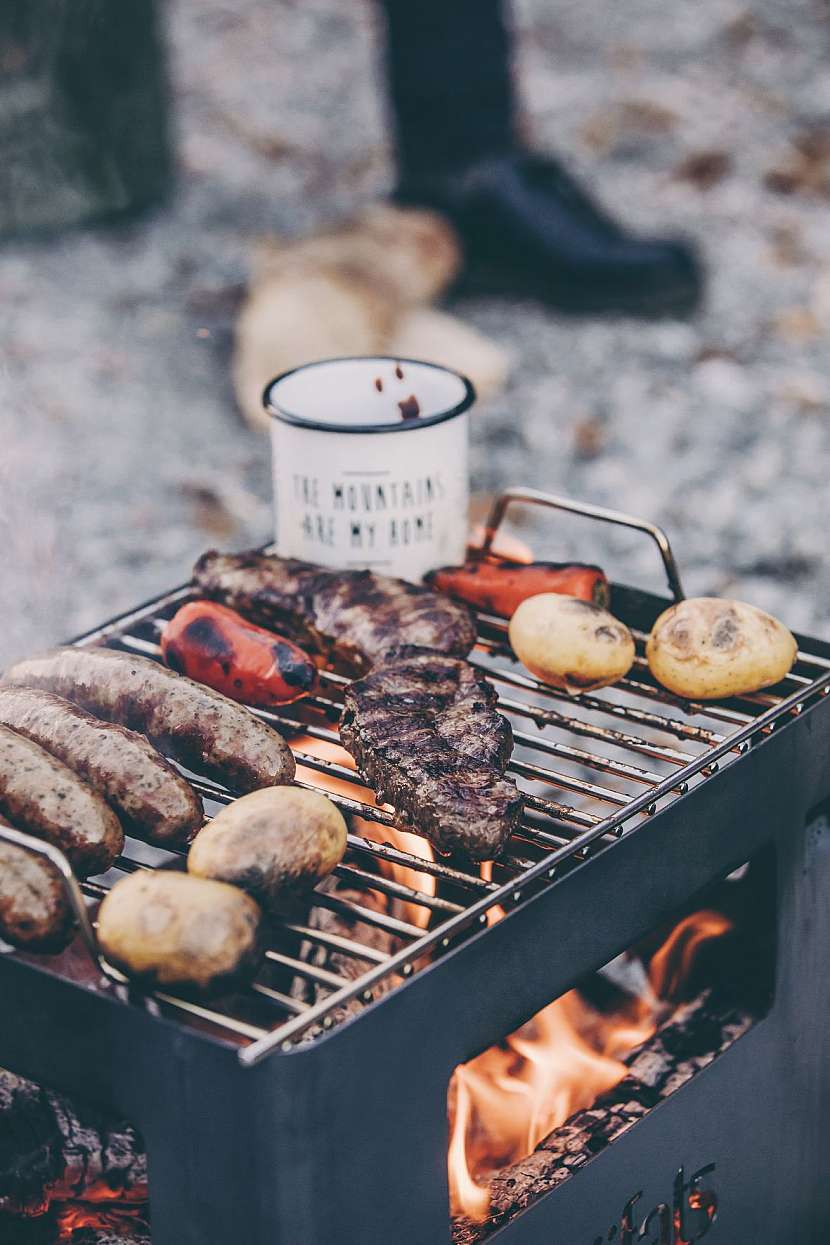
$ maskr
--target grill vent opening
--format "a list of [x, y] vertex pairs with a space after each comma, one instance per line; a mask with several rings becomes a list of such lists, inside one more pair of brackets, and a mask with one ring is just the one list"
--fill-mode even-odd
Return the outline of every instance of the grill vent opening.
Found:
[[707, 888], [607, 964], [583, 978], [503, 1040], [456, 1068], [448, 1089], [449, 1148], [448, 1169], [454, 1245], [474, 1245], [544, 1195], [552, 1193], [602, 1150], [618, 1141], [658, 1105], [699, 1075], [770, 1010], [773, 1001], [776, 931], [774, 850], [770, 846]]

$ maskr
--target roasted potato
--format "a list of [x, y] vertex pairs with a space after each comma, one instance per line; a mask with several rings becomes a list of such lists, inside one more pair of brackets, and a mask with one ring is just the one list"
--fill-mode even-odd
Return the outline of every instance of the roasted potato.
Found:
[[650, 670], [657, 681], [676, 695], [688, 699], [718, 699], [750, 693], [778, 682], [790, 671], [796, 656], [797, 643], [787, 628], [772, 616], [751, 605], [736, 601], [702, 597], [684, 600], [662, 613], [652, 628], [646, 650]]
[[222, 883], [173, 872], [141, 870], [119, 881], [104, 899], [98, 913], [98, 940], [107, 959], [128, 976], [148, 984], [198, 994], [215, 994], [250, 979], [258, 965], [263, 945], [263, 916], [257, 903], [242, 891]]
[[545, 593], [527, 599], [518, 606], [509, 623], [509, 639], [514, 652], [531, 673], [547, 684], [562, 688], [571, 693], [599, 688], [615, 682], [629, 671], [635, 656], [634, 641], [627, 627], [605, 610], [581, 598]]
[[233, 884], [246, 890], [269, 910], [279, 909], [282, 901], [311, 888], [329, 873], [342, 858], [346, 847], [347, 830], [343, 816], [332, 802], [320, 793], [295, 787], [262, 789], [243, 797], [225, 808], [198, 833], [190, 848], [187, 867], [192, 874]]

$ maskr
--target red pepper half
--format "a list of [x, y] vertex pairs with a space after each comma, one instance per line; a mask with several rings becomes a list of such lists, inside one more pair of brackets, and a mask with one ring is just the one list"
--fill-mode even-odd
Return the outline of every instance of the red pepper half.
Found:
[[543, 593], [556, 593], [578, 597], [607, 609], [610, 594], [607, 578], [600, 568], [592, 565], [543, 562], [524, 563], [497, 559], [471, 560], [461, 566], [440, 568], [426, 576], [427, 582], [434, 588], [461, 599], [483, 611], [507, 618], [511, 617], [521, 602], [530, 597]]
[[247, 621], [228, 607], [209, 601], [197, 601], [184, 605], [166, 625], [161, 642], [164, 659], [171, 668], [222, 693], [232, 699], [254, 707], [267, 708], [292, 702], [309, 694], [316, 684], [317, 671], [312, 659], [291, 641]]

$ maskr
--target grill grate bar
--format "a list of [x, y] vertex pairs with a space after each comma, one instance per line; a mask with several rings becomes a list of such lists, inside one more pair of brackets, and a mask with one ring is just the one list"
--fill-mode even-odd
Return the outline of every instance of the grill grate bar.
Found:
[[424, 931], [416, 926], [383, 913], [366, 908], [353, 901], [331, 893], [318, 891], [315, 898], [315, 906], [322, 906], [356, 921], [375, 926], [387, 932], [406, 939], [419, 939]]
[[357, 959], [361, 959], [379, 965], [384, 964], [390, 957], [386, 954], [368, 945], [349, 939], [342, 935], [318, 929], [297, 922], [284, 922], [282, 928], [308, 941], [313, 941], [330, 950], [341, 952]]
[[265, 957], [271, 962], [290, 969], [293, 973], [304, 977], [326, 987], [337, 989], [348, 983], [348, 979], [341, 977], [326, 969], [297, 958], [275, 950], [268, 950]]
[[532, 719], [540, 729], [546, 726], [555, 726], [571, 733], [600, 741], [682, 767], [696, 759], [695, 754], [660, 745], [639, 737], [630, 735], [614, 728], [602, 727], [579, 718], [568, 717], [553, 709], [536, 706], [502, 696], [499, 702], [501, 710]]
[[451, 884], [482, 892], [495, 889], [494, 884], [478, 877], [435, 861], [431, 861], [391, 846], [350, 834], [348, 840], [351, 848], [379, 858], [388, 862], [401, 865], [421, 874], [427, 874]]
[[539, 765], [531, 764], [521, 760], [513, 759], [508, 767], [508, 771], [546, 782], [553, 786], [576, 792], [606, 802], [622, 806], [629, 802], [627, 797], [617, 792]]
[[307, 1011], [310, 1005], [302, 1000], [296, 999], [261, 983], [254, 981], [248, 988], [259, 997], [266, 999], [270, 1003], [276, 1004], [282, 1009], [294, 1015], [301, 1015]]
[[[681, 738], [712, 746], [723, 743], [724, 735], [672, 718], [668, 718], [612, 701], [606, 701], [586, 693], [573, 696], [562, 690], [548, 686], [528, 676], [501, 669], [493, 669], [472, 660], [471, 665], [493, 681], [524, 689], [545, 697], [566, 701], [597, 712], [624, 719]], [[624, 682], [616, 686], [624, 686]]]
[[661, 781], [661, 776], [627, 763], [596, 755], [574, 747], [550, 740], [542, 736], [536, 737], [514, 729], [513, 734], [515, 743], [571, 761], [589, 768], [593, 768], [649, 786], [655, 785]]
[[422, 892], [377, 874], [349, 864], [339, 864], [335, 869], [335, 873], [348, 881], [356, 881], [362, 883], [364, 889], [375, 890], [395, 898], [440, 912], [455, 914], [465, 911], [463, 906]]

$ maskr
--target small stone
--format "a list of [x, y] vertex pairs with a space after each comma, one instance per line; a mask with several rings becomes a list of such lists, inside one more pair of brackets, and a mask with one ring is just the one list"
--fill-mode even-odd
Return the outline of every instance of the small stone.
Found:
[[705, 397], [736, 410], [747, 411], [756, 401], [756, 392], [755, 387], [746, 370], [738, 363], [725, 358], [711, 358], [699, 364], [695, 370], [695, 377], [698, 388]]

